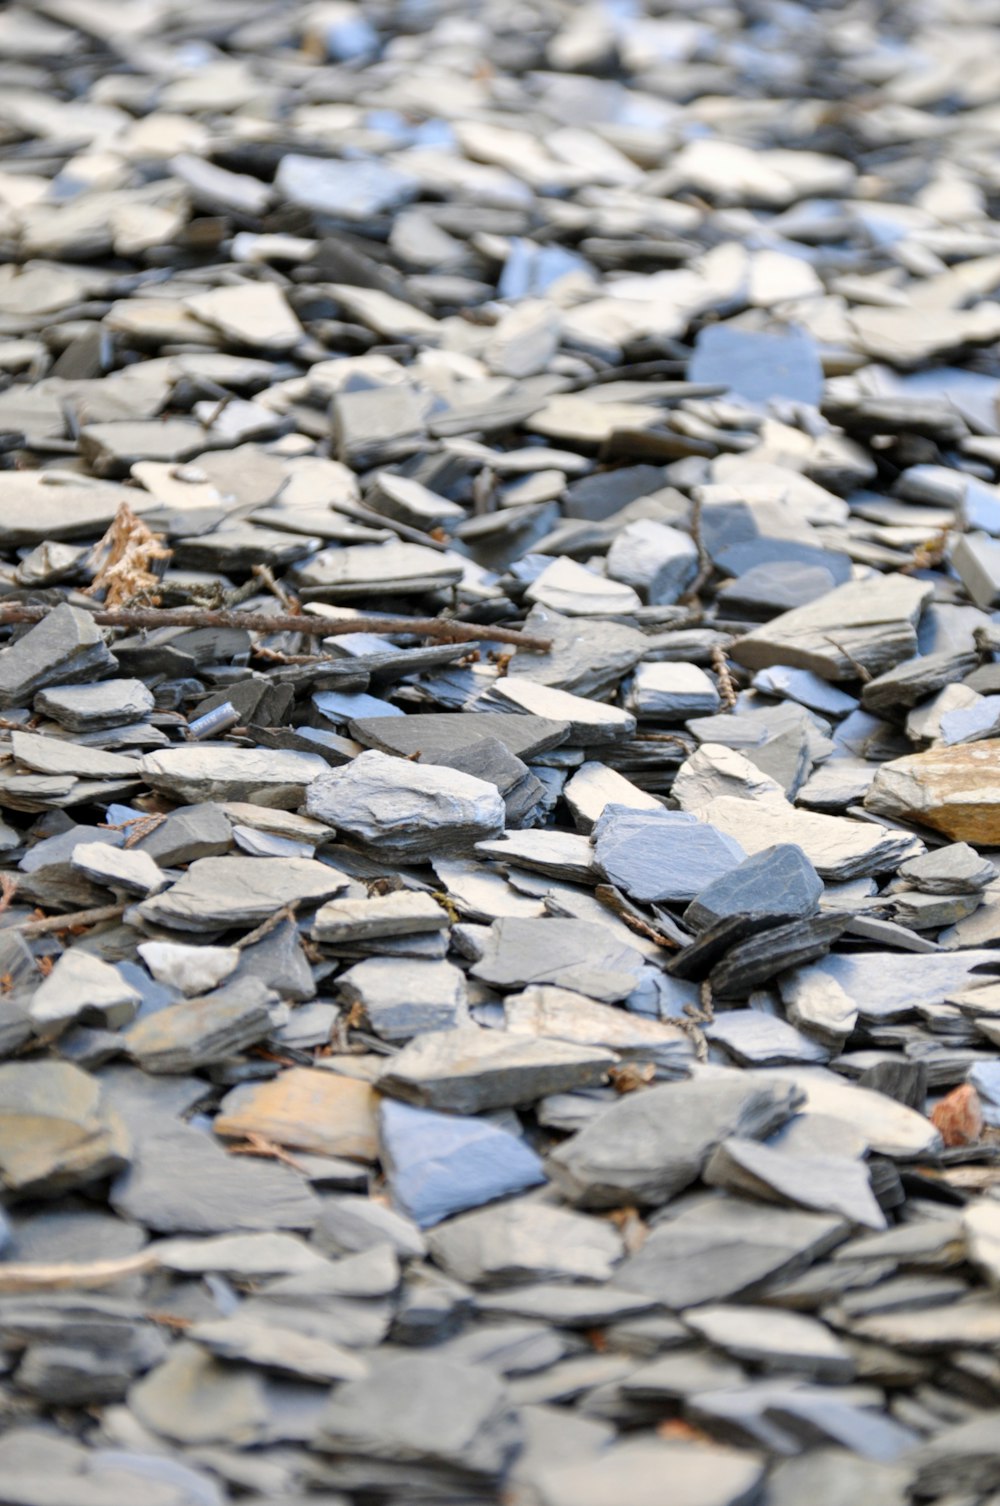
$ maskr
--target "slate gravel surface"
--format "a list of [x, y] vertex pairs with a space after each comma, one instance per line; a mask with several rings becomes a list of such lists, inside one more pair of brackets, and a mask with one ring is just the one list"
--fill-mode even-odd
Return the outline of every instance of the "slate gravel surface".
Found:
[[989, 1506], [1000, 1500], [1000, 569], [1000, 8], [993, 0], [797, 3], [676, 0], [36, 0], [0, 6], [0, 1506]]

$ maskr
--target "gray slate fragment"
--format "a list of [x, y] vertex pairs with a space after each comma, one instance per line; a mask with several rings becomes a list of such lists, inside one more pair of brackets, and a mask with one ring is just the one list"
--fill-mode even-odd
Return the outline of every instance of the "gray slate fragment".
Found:
[[410, 861], [435, 854], [463, 852], [480, 839], [503, 832], [505, 814], [503, 802], [496, 787], [469, 775], [454, 772], [445, 774], [432, 765], [417, 764], [370, 749], [342, 768], [327, 771], [313, 781], [306, 792], [305, 808], [309, 815], [328, 823], [373, 855], [387, 854]]
[[364, 718], [353, 720], [349, 724], [351, 735], [364, 745], [408, 759], [418, 753], [422, 763], [434, 764], [438, 753], [450, 755], [485, 738], [498, 739], [514, 756], [527, 760], [558, 745], [565, 740], [568, 728], [564, 722], [527, 714], [512, 716], [506, 713], [481, 711], [465, 713], [432, 713], [418, 716]]
[[697, 932], [727, 916], [752, 912], [793, 917], [806, 917], [814, 914], [823, 891], [823, 884], [802, 849], [792, 844], [778, 844], [754, 854], [730, 872], [706, 886], [684, 912], [684, 925]]
[[402, 1356], [379, 1364], [370, 1378], [345, 1384], [338, 1389], [324, 1411], [320, 1442], [325, 1449], [340, 1455], [444, 1466], [463, 1475], [487, 1480], [501, 1476], [517, 1449], [518, 1433], [516, 1419], [499, 1380], [486, 1367], [463, 1365], [427, 1352]]
[[838, 1214], [853, 1223], [877, 1230], [886, 1228], [886, 1219], [874, 1196], [866, 1165], [835, 1153], [809, 1156], [739, 1138], [723, 1141], [711, 1156], [703, 1175], [707, 1185], [722, 1187], [733, 1193], [758, 1197], [764, 1201], [784, 1203], [811, 1211]]
[[112, 679], [92, 685], [64, 684], [51, 685], [37, 694], [34, 701], [35, 711], [56, 721], [70, 731], [84, 731], [121, 726], [143, 720], [154, 707], [153, 693], [140, 681], [131, 679]]
[[610, 1051], [551, 1040], [542, 1040], [469, 1026], [414, 1039], [391, 1059], [377, 1080], [380, 1092], [422, 1106], [462, 1113], [530, 1104], [547, 1095], [600, 1083], [617, 1059]]
[[140, 905], [139, 913], [152, 923], [184, 931], [211, 931], [244, 924], [250, 926], [268, 918], [281, 906], [297, 901], [304, 903], [325, 900], [347, 885], [347, 879], [338, 870], [308, 858], [259, 858], [227, 856], [197, 859], [174, 885]]
[[930, 583], [897, 574], [880, 577], [876, 592], [867, 581], [848, 582], [810, 604], [790, 611], [739, 639], [732, 645], [731, 656], [747, 668], [760, 669], [776, 664], [811, 670], [825, 679], [837, 681], [857, 678], [859, 664], [874, 677], [916, 653], [916, 622], [933, 589]]
[[605, 1110], [577, 1134], [553, 1151], [547, 1163], [551, 1177], [571, 1200], [590, 1207], [614, 1207], [625, 1198], [650, 1207], [666, 1203], [698, 1177], [715, 1147], [733, 1134], [762, 1138], [789, 1119], [801, 1097], [791, 1084], [752, 1082], [739, 1074], [722, 1072], [683, 1082], [666, 1084], [630, 1095]]
[[736, 869], [746, 856], [738, 843], [685, 811], [644, 812], [609, 804], [592, 831], [596, 861], [611, 883], [639, 902], [692, 900], [709, 884]]
[[527, 1280], [607, 1280], [623, 1252], [621, 1237], [609, 1222], [530, 1199], [467, 1213], [438, 1226], [428, 1236], [428, 1244], [437, 1263], [456, 1278], [473, 1285], [506, 1285]]
[[185, 1073], [213, 1062], [224, 1060], [263, 1040], [272, 1030], [272, 1009], [279, 997], [254, 978], [225, 985], [214, 993], [168, 1006], [140, 1020], [125, 1036], [125, 1046], [131, 1056], [147, 1073]]
[[116, 661], [106, 646], [101, 631], [89, 613], [65, 604], [61, 604], [0, 654], [0, 708], [30, 704], [36, 692], [50, 685], [86, 682], [102, 679], [117, 670]]
[[226, 1234], [242, 1231], [312, 1228], [321, 1207], [303, 1177], [284, 1165], [243, 1157], [230, 1157], [209, 1134], [182, 1123], [168, 1124], [152, 1122], [134, 1149], [131, 1167], [113, 1183], [109, 1201], [117, 1213], [161, 1234]]
[[379, 1109], [380, 1154], [392, 1200], [424, 1229], [452, 1215], [545, 1182], [541, 1160], [521, 1138], [482, 1119], [444, 1115], [386, 1099]]
[[545, 983], [578, 991], [603, 1002], [617, 1002], [627, 997], [634, 989], [644, 962], [641, 955], [632, 945], [622, 943], [608, 930], [597, 931], [586, 921], [558, 918], [528, 919], [502, 918], [494, 922], [485, 936], [482, 954], [472, 967], [473, 976], [500, 989], [515, 989]]
[[468, 1021], [466, 980], [460, 969], [447, 960], [426, 960], [378, 956], [365, 959], [340, 975], [337, 986], [347, 1002], [362, 1008], [374, 1033], [387, 1042], [406, 1041], [432, 1032], [452, 1030]]

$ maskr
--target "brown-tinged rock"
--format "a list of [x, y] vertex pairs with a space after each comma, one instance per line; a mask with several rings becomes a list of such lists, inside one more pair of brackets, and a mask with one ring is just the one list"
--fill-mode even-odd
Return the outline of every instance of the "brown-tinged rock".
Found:
[[955, 840], [986, 847], [1000, 842], [1000, 738], [974, 744], [936, 749], [894, 760], [880, 766], [864, 802], [866, 808], [879, 814], [913, 821], [940, 831]]
[[282, 1145], [322, 1154], [366, 1161], [374, 1160], [377, 1152], [377, 1130], [374, 1091], [366, 1082], [315, 1068], [291, 1068], [270, 1081], [239, 1085], [226, 1096], [213, 1125], [217, 1134], [238, 1139], [255, 1133]]

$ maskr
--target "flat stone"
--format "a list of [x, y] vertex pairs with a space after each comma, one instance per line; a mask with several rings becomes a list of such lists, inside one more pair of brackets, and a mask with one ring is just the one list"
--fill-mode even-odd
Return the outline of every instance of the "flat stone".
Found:
[[707, 1305], [685, 1315], [685, 1322], [706, 1340], [735, 1358], [753, 1363], [767, 1370], [796, 1371], [836, 1381], [853, 1379], [855, 1366], [849, 1350], [823, 1323], [799, 1313], [769, 1310], [767, 1324], [761, 1324], [760, 1309], [730, 1305]]
[[489, 700], [512, 710], [522, 711], [554, 721], [563, 721], [568, 725], [567, 742], [575, 746], [591, 746], [619, 741], [635, 732], [635, 719], [630, 713], [612, 705], [607, 705], [511, 675], [506, 675], [491, 687]]
[[129, 1162], [130, 1146], [125, 1126], [112, 1109], [103, 1102], [100, 1084], [72, 1064], [48, 1061], [29, 1061], [0, 1065], [0, 1180], [10, 1194], [44, 1196], [85, 1185], [118, 1172]]
[[428, 1244], [437, 1263], [453, 1276], [472, 1285], [506, 1285], [527, 1280], [556, 1279], [606, 1281], [623, 1252], [621, 1238], [612, 1225], [602, 1220], [530, 1200], [464, 1214], [438, 1227], [428, 1235]]
[[394, 1056], [378, 1078], [379, 1091], [409, 1103], [463, 1114], [530, 1103], [548, 1094], [600, 1083], [617, 1058], [610, 1052], [591, 1046], [579, 1046], [555, 1040], [542, 1040], [469, 1026], [416, 1038]]
[[282, 157], [275, 182], [277, 193], [286, 201], [317, 212], [351, 220], [365, 221], [383, 211], [406, 202], [418, 192], [418, 181], [404, 172], [378, 160], [344, 161], [310, 157], [292, 153]]
[[747, 997], [754, 988], [786, 970], [804, 965], [824, 955], [848, 926], [851, 917], [833, 912], [796, 920], [770, 928], [761, 934], [751, 935], [737, 942], [711, 970], [709, 979], [713, 992], [721, 998]]
[[755, 1292], [766, 1280], [799, 1273], [847, 1237], [848, 1227], [841, 1217], [770, 1207], [735, 1196], [715, 1197], [680, 1208], [670, 1219], [656, 1225], [640, 1250], [625, 1261], [616, 1279], [628, 1290], [642, 1292], [677, 1310]]
[[57, 684], [40, 691], [35, 697], [34, 708], [39, 714], [51, 718], [71, 731], [86, 731], [129, 724], [145, 719], [154, 707], [154, 698], [150, 690], [139, 680], [105, 680], [95, 685]]
[[109, 1201], [116, 1212], [162, 1234], [215, 1234], [312, 1228], [321, 1207], [304, 1178], [288, 1167], [270, 1162], [226, 1155], [208, 1133], [185, 1124], [168, 1124], [153, 1123], [134, 1148], [131, 1167], [113, 1182]]
[[928, 583], [897, 575], [885, 577], [877, 593], [865, 582], [852, 582], [836, 588], [815, 602], [786, 613], [734, 642], [731, 652], [737, 662], [755, 670], [777, 664], [809, 670], [825, 679], [837, 681], [857, 678], [859, 663], [872, 677], [915, 655], [917, 644], [915, 625], [931, 593]]
[[698, 809], [698, 815], [711, 825], [710, 829], [738, 844], [752, 856], [775, 845], [798, 845], [822, 879], [832, 883], [893, 870], [900, 860], [915, 854], [917, 840], [908, 834], [861, 821], [793, 807], [781, 796], [771, 795], [756, 802], [725, 796], [714, 799]]
[[662, 803], [614, 770], [599, 762], [589, 760], [581, 766], [564, 787], [563, 796], [578, 831], [589, 833], [609, 804], [640, 810], [659, 810]]
[[598, 575], [571, 559], [562, 556], [545, 567], [528, 588], [525, 596], [531, 602], [568, 616], [598, 616], [628, 613], [642, 605], [639, 596], [630, 586]]
[[829, 1051], [824, 1045], [805, 1034], [787, 1021], [758, 1009], [729, 1009], [716, 1015], [715, 1020], [705, 1029], [706, 1037], [740, 1065], [761, 1067], [774, 1065], [823, 1064], [829, 1059]]
[[29, 1007], [30, 1018], [41, 1037], [52, 1037], [74, 1022], [111, 1029], [130, 1024], [139, 1007], [141, 996], [116, 968], [78, 947], [69, 947], [33, 993]]
[[139, 912], [149, 921], [182, 931], [212, 931], [240, 925], [253, 925], [268, 918], [280, 907], [296, 901], [300, 903], [316, 902], [328, 898], [347, 885], [346, 877], [334, 868], [307, 858], [257, 858], [228, 856], [197, 859], [180, 879], [160, 894], [144, 902]]
[[280, 288], [271, 283], [259, 282], [230, 287], [221, 287], [186, 299], [184, 306], [200, 320], [218, 329], [226, 338], [242, 344], [272, 352], [282, 352], [292, 349], [303, 337], [304, 333]]
[[185, 1342], [175, 1346], [165, 1363], [137, 1382], [129, 1391], [129, 1408], [140, 1422], [158, 1436], [189, 1445], [198, 1444], [242, 1442], [263, 1436], [267, 1419], [267, 1399], [261, 1381], [253, 1372], [221, 1364], [196, 1345]]
[[330, 770], [313, 780], [306, 794], [305, 811], [341, 831], [365, 849], [411, 861], [435, 852], [467, 850], [477, 840], [503, 832], [504, 806], [496, 787], [474, 777], [455, 772], [446, 774], [432, 765], [416, 764], [372, 750], [362, 753], [344, 768]]
[[688, 371], [690, 381], [726, 383], [731, 394], [751, 404], [764, 405], [774, 398], [786, 398], [819, 407], [823, 381], [823, 373], [815, 343], [802, 329], [788, 328], [781, 333], [766, 333], [736, 328], [728, 324], [707, 325], [699, 332]]
[[363, 1011], [372, 1030], [384, 1041], [406, 1041], [433, 1031], [450, 1031], [468, 1022], [465, 974], [450, 962], [388, 957], [370, 957], [358, 963], [339, 976], [338, 987], [345, 1000]]
[[155, 981], [180, 990], [185, 996], [195, 996], [208, 993], [232, 974], [240, 962], [241, 952], [233, 947], [194, 946], [168, 942], [151, 941], [139, 944], [137, 951]]
[[678, 1067], [690, 1057], [692, 1050], [690, 1038], [674, 1024], [647, 1018], [591, 999], [567, 989], [541, 984], [528, 987], [522, 993], [508, 995], [503, 1006], [507, 1029], [511, 1032], [609, 1049], [621, 1055]]
[[616, 1443], [594, 1460], [555, 1463], [538, 1471], [537, 1486], [542, 1506], [599, 1506], [621, 1490], [635, 1506], [659, 1506], [664, 1479], [670, 1482], [671, 1506], [739, 1506], [752, 1500], [764, 1473], [762, 1458], [748, 1451], [639, 1437]]
[[698, 570], [698, 551], [693, 539], [682, 531], [651, 519], [639, 519], [629, 523], [615, 535], [607, 555], [607, 570], [612, 578], [639, 591], [651, 606], [675, 603], [693, 582]]
[[942, 832], [954, 840], [995, 846], [1000, 836], [1000, 739], [911, 755], [881, 765], [865, 801], [866, 808], [884, 815], [907, 819]]
[[610, 932], [597, 936], [589, 922], [549, 917], [538, 921], [503, 918], [493, 923], [484, 940], [483, 954], [472, 968], [473, 976], [500, 989], [515, 989], [542, 982], [575, 990], [606, 1003], [624, 999], [632, 992], [643, 964], [641, 954], [630, 945], [620, 943]]
[[221, 800], [245, 801], [293, 810], [302, 804], [309, 784], [329, 767], [323, 758], [309, 753], [203, 744], [186, 747], [175, 747], [147, 755], [140, 763], [141, 776], [152, 787], [186, 803]]
[[169, 881], [149, 854], [131, 849], [120, 849], [103, 842], [81, 843], [72, 851], [71, 865], [95, 882], [117, 891], [145, 896], [159, 892]]
[[272, 1008], [278, 997], [253, 979], [227, 985], [212, 995], [185, 1000], [158, 1010], [137, 1022], [127, 1033], [124, 1044], [130, 1055], [148, 1073], [186, 1073], [198, 1067], [225, 1059], [264, 1039], [272, 1029]]
[[693, 1081], [664, 1084], [627, 1097], [598, 1115], [591, 1123], [552, 1153], [547, 1164], [551, 1177], [570, 1199], [590, 1207], [616, 1206], [625, 1198], [650, 1207], [665, 1203], [698, 1177], [716, 1145], [733, 1134], [764, 1137], [785, 1122], [794, 1110], [797, 1095], [794, 1089], [757, 1087], [735, 1074], [722, 1074]]
[[499, 739], [516, 758], [529, 759], [564, 742], [568, 730], [564, 723], [527, 714], [514, 716], [496, 712], [475, 712], [462, 714], [427, 714], [417, 717], [363, 718], [350, 723], [351, 734], [365, 745], [408, 759], [418, 753], [422, 762], [433, 764], [440, 753], [450, 754], [458, 749], [470, 747], [485, 739]]
[[940, 1149], [941, 1141], [935, 1126], [921, 1114], [882, 1093], [844, 1081], [825, 1069], [789, 1068], [770, 1069], [764, 1076], [766, 1081], [779, 1082], [805, 1095], [797, 1111], [806, 1116], [819, 1114], [850, 1126], [852, 1134], [861, 1134], [874, 1152], [884, 1156], [906, 1160], [934, 1153]]
[[311, 932], [314, 939], [333, 946], [370, 941], [381, 937], [432, 933], [448, 926], [448, 915], [431, 896], [417, 892], [403, 890], [362, 899], [333, 899], [316, 911]]
[[851, 1222], [873, 1229], [885, 1229], [886, 1219], [874, 1196], [866, 1167], [860, 1162], [836, 1155], [801, 1156], [785, 1150], [734, 1138], [723, 1142], [713, 1154], [704, 1172], [704, 1179], [709, 1185], [722, 1187], [729, 1191], [819, 1212], [839, 1214]]
[[0, 708], [28, 704], [37, 692], [47, 686], [70, 680], [74, 682], [96, 680], [114, 672], [116, 664], [90, 614], [62, 603], [0, 654]]
[[518, 1436], [515, 1418], [499, 1380], [485, 1367], [459, 1364], [431, 1353], [420, 1353], [387, 1360], [367, 1379], [348, 1382], [337, 1390], [324, 1411], [320, 1440], [325, 1450], [366, 1461], [373, 1458], [397, 1460], [410, 1465], [441, 1464], [476, 1480], [500, 1477], [517, 1448]]
[[702, 930], [729, 916], [751, 912], [791, 918], [807, 917], [815, 913], [824, 885], [800, 846], [784, 843], [761, 849], [731, 871], [706, 886], [684, 912], [684, 925], [695, 931]]
[[218, 1359], [234, 1361], [319, 1384], [329, 1384], [358, 1379], [366, 1375], [369, 1367], [356, 1355], [340, 1346], [265, 1322], [237, 1314], [228, 1317], [198, 1322], [189, 1331], [189, 1337]]
[[595, 848], [595, 860], [610, 881], [638, 902], [693, 900], [708, 884], [737, 868], [746, 855], [737, 842], [685, 812], [640, 812], [612, 805], [607, 807], [592, 832]]
[[701, 715], [710, 715], [719, 710], [720, 698], [714, 682], [697, 665], [680, 663], [646, 663], [637, 668], [628, 700], [638, 717], [656, 721], [677, 722]]
[[484, 1120], [436, 1113], [386, 1099], [379, 1109], [380, 1155], [395, 1204], [422, 1228], [432, 1227], [450, 1216], [543, 1183], [546, 1179], [541, 1160], [522, 1139]]

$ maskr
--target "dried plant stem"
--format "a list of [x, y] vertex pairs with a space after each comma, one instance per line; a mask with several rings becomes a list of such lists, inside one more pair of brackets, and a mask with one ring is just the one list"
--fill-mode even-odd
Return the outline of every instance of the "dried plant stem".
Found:
[[[248, 631], [268, 634], [294, 632], [305, 636], [326, 637], [363, 632], [408, 634], [460, 642], [495, 641], [509, 643], [526, 650], [549, 652], [552, 640], [497, 625], [462, 622], [451, 619], [368, 616], [335, 619], [306, 615], [272, 615], [237, 610], [126, 608], [122, 609], [94, 609], [91, 614], [99, 625], [133, 631], [168, 627], [244, 629]], [[0, 626], [40, 622], [55, 608], [24, 603], [6, 603], [0, 607]]]

